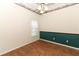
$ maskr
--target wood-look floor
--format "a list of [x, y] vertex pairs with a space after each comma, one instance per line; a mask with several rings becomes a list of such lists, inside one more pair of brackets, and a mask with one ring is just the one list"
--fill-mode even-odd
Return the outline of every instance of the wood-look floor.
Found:
[[3, 55], [4, 56], [79, 56], [79, 51], [77, 50], [72, 49], [58, 45], [57, 45], [50, 43], [39, 40], [37, 41], [27, 45], [15, 50]]

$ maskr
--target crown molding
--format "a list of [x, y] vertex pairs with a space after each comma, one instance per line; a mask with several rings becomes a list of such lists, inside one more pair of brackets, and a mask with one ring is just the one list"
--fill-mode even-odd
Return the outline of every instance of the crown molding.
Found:
[[55, 8], [57, 9], [50, 10], [44, 13], [44, 14], [55, 11], [65, 8], [72, 6], [79, 4], [79, 3], [71, 3], [73, 4], [63, 6], [61, 7]]
[[17, 5], [22, 7], [35, 13], [39, 15], [41, 15], [41, 14], [35, 11], [28, 7], [27, 7], [20, 3], [14, 3]]
[[39, 15], [42, 15], [47, 13], [52, 12], [65, 8], [72, 6], [79, 4], [79, 3], [74, 3], [67, 5], [60, 7], [56, 8], [52, 10], [46, 11], [46, 12], [42, 14], [31, 9], [32, 8], [27, 7], [24, 5], [20, 3], [14, 3], [17, 5], [22, 7], [35, 13]]

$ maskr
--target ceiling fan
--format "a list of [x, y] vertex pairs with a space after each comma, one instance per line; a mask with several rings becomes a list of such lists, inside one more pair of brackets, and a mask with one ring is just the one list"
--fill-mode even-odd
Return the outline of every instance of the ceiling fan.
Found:
[[38, 7], [37, 8], [38, 12], [41, 14], [45, 13], [48, 9], [47, 4], [45, 3], [40, 3]]

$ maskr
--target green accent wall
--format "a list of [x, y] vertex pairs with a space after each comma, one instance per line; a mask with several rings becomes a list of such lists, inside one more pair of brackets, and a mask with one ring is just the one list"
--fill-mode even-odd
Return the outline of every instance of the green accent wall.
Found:
[[67, 33], [53, 32], [40, 31], [40, 38], [43, 39], [56, 42], [59, 43], [71, 46], [78, 48], [79, 48], [79, 34], [75, 34]]

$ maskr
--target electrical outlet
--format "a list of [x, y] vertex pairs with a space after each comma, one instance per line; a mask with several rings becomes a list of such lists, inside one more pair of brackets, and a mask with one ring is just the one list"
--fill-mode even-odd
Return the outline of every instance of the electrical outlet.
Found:
[[55, 40], [55, 37], [53, 37], [53, 40]]
[[69, 43], [68, 39], [67, 41], [66, 39], [66, 43]]

